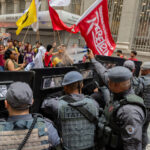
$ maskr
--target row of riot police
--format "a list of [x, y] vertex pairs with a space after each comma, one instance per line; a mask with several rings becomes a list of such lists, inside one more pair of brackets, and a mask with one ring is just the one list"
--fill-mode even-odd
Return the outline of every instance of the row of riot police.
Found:
[[[65, 94], [61, 96], [57, 96], [57, 93], [54, 98], [48, 98], [43, 101], [41, 109], [50, 119], [53, 114], [55, 125], [48, 119], [44, 118], [40, 115], [29, 113], [29, 108], [34, 103], [32, 91], [26, 83], [19, 82], [11, 84], [7, 92], [6, 97], [5, 106], [9, 113], [9, 118], [0, 121], [0, 150], [9, 150], [14, 149], [19, 150], [23, 149], [26, 150], [33, 149], [46, 150], [51, 149], [62, 150], [60, 149], [69, 150], [108, 150], [145, 150], [148, 143], [147, 131], [149, 123], [150, 104], [149, 100], [150, 72], [150, 63], [144, 63], [141, 68], [142, 76], [138, 77], [133, 77], [133, 75], [135, 68], [134, 62], [130, 61], [126, 61], [123, 67], [116, 67], [107, 70], [100, 62], [96, 61], [91, 51], [90, 50], [89, 57], [98, 75], [102, 80], [105, 85], [101, 89], [97, 84], [97, 87], [106, 94], [101, 94], [94, 91], [94, 96], [90, 97], [82, 94], [83, 82], [83, 77], [78, 71], [71, 71], [65, 75], [62, 84]], [[88, 88], [93, 88], [89, 86]]]

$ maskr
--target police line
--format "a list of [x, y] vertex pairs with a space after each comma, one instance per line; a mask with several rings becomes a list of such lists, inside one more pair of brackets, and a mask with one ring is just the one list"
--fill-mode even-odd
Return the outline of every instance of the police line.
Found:
[[[16, 81], [20, 81], [25, 82], [29, 84], [33, 91], [34, 97], [34, 104], [31, 109], [31, 111], [35, 113], [40, 112], [40, 108], [43, 100], [50, 94], [55, 93], [59, 91], [62, 91], [62, 86], [61, 84], [64, 76], [67, 72], [76, 70], [77, 71], [81, 72], [84, 78], [84, 84], [86, 84], [96, 78], [96, 72], [92, 64], [93, 63], [83, 63], [79, 64], [74, 64], [73, 66], [69, 67], [52, 68], [36, 69], [31, 70], [33, 71], [27, 72], [23, 71], [17, 72], [10, 72], [6, 71], [4, 72], [0, 72], [0, 110], [1, 110], [0, 114], [0, 118], [7, 114], [3, 113], [5, 111], [4, 106], [5, 95], [10, 84]], [[122, 66], [125, 60], [126, 59], [122, 59], [113, 57], [101, 56], [97, 56], [96, 58], [99, 62], [103, 63], [104, 66], [109, 69], [115, 66]], [[142, 62], [135, 62], [136, 68], [135, 75], [138, 76]]]

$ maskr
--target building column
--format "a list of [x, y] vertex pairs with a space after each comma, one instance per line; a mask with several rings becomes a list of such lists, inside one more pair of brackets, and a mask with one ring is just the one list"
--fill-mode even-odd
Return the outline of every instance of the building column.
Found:
[[25, 5], [25, 9], [28, 9], [31, 3], [31, 0], [25, 0], [26, 4]]
[[[1, 1], [1, 15], [6, 14], [6, 1], [5, 0], [1, 0], [0, 3]], [[6, 32], [6, 28], [1, 28], [1, 32], [4, 33]]]
[[116, 49], [129, 50], [130, 50], [130, 48], [132, 44], [132, 40], [134, 35], [134, 31], [136, 24], [136, 23], [138, 12], [140, 1], [141, 0], [124, 0], [123, 3], [123, 5], [121, 17], [119, 30], [118, 35], [117, 45]]
[[18, 0], [14, 0], [14, 13], [19, 13], [20, 11], [20, 1]]
[[0, 3], [1, 1], [1, 14], [6, 14], [6, 4], [5, 0], [1, 0]]

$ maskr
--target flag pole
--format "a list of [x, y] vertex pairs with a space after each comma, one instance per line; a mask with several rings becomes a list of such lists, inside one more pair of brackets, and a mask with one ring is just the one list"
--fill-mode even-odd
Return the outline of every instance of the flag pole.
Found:
[[68, 37], [67, 43], [66, 46], [68, 46], [70, 40], [72, 35], [72, 33], [70, 33]]
[[36, 40], [40, 42], [40, 34], [39, 30], [37, 30], [36, 35]]
[[30, 27], [29, 25], [28, 27], [24, 37], [22, 42], [24, 43], [25, 40]]
[[59, 31], [57, 31], [58, 36], [60, 44], [61, 45], [62, 44]]
[[54, 42], [56, 42], [56, 37], [55, 30], [53, 30], [54, 36]]

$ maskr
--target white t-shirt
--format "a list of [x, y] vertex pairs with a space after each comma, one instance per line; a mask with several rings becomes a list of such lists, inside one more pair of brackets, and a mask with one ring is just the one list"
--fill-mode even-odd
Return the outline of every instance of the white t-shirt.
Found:
[[44, 46], [40, 46], [38, 50], [38, 52], [33, 62], [34, 62], [35, 65], [34, 68], [44, 68], [43, 59], [44, 55], [45, 57], [46, 50]]

